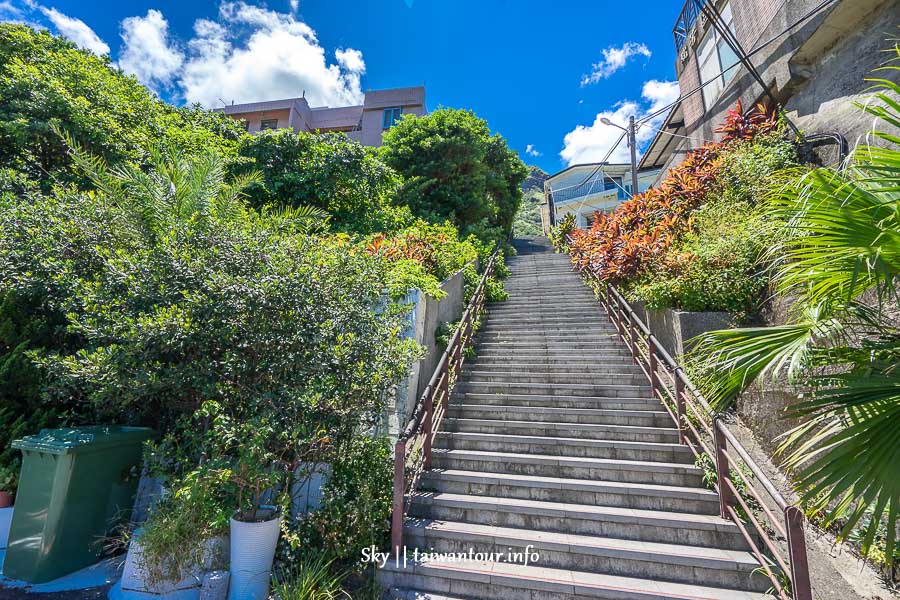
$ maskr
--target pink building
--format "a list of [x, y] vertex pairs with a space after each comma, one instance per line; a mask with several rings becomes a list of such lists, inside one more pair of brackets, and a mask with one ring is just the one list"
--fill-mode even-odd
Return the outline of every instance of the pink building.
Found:
[[404, 114], [425, 115], [425, 87], [418, 86], [374, 91], [366, 91], [362, 105], [345, 107], [310, 107], [305, 97], [231, 105], [216, 110], [221, 111], [233, 118], [246, 121], [248, 132], [253, 133], [267, 129], [290, 128], [297, 132], [345, 132], [347, 136], [367, 146], [381, 146], [383, 132], [388, 129]]

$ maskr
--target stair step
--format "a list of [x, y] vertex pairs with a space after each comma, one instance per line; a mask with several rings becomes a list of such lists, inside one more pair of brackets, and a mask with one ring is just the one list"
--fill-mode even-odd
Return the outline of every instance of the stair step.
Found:
[[491, 373], [503, 373], [511, 375], [530, 374], [551, 375], [555, 376], [560, 375], [575, 377], [582, 377], [586, 375], [593, 377], [611, 376], [620, 374], [629, 376], [634, 375], [645, 377], [641, 368], [637, 365], [633, 365], [629, 359], [628, 364], [610, 365], [595, 364], [587, 361], [577, 365], [537, 363], [503, 363], [502, 367], [497, 364], [490, 364], [480, 356], [472, 363], [467, 363], [462, 370], [464, 374]]
[[433, 449], [432, 463], [435, 468], [484, 472], [514, 474], [571, 479], [581, 479], [689, 487], [698, 487], [702, 485], [702, 471], [693, 465], [682, 464], [564, 456], [464, 450], [441, 449]]
[[544, 372], [540, 370], [531, 371], [481, 370], [469, 369], [464, 376], [466, 381], [475, 382], [541, 383], [561, 384], [570, 383], [577, 383], [584, 384], [593, 383], [605, 385], [617, 384], [638, 385], [643, 384], [647, 381], [646, 377], [642, 372], [602, 373], [588, 371], [576, 372]]
[[392, 586], [401, 582], [415, 585], [415, 591], [402, 591], [402, 600], [417, 599], [451, 599], [461, 597], [471, 600], [571, 599], [576, 600], [590, 598], [623, 600], [772, 600], [767, 594], [684, 584], [659, 582], [651, 579], [633, 578], [558, 569], [541, 568], [507, 563], [442, 561], [432, 560], [408, 561], [405, 568], [396, 567], [392, 559], [377, 575], [381, 585]]
[[616, 408], [588, 408], [545, 406], [521, 406], [501, 404], [474, 404], [451, 402], [449, 406], [450, 414], [461, 418], [563, 423], [584, 423], [657, 427], [663, 427], [674, 424], [670, 415], [659, 406], [654, 410], [639, 410]]
[[645, 396], [650, 399], [650, 384], [640, 385], [616, 384], [601, 385], [597, 384], [579, 384], [575, 383], [555, 384], [515, 383], [464, 381], [457, 384], [455, 389], [459, 392], [467, 392], [505, 394], [533, 394], [553, 396], [560, 395], [566, 396], [617, 397], [637, 398]]
[[621, 507], [672, 512], [693, 512], [703, 514], [718, 514], [719, 506], [717, 495], [708, 489], [698, 487], [614, 481], [598, 481], [573, 478], [490, 472], [476, 472], [459, 469], [435, 469], [424, 474], [421, 489], [456, 494], [537, 500], [551, 502]]
[[452, 432], [485, 433], [547, 437], [567, 437], [598, 440], [643, 441], [658, 443], [674, 443], [678, 441], [678, 430], [674, 428], [664, 428], [595, 424], [554, 423], [523, 421], [504, 421], [456, 418], [448, 416], [443, 421], [446, 430]]
[[[454, 393], [451, 403], [457, 403], [477, 405], [519, 407], [542, 407], [555, 408], [624, 410], [647, 411], [659, 411], [664, 409], [658, 400], [654, 400], [650, 398], [598, 398], [573, 396], [569, 397], [521, 394], [483, 394], [467, 392], [463, 393]], [[670, 424], [670, 419], [666, 424]]]
[[442, 553], [468, 553], [470, 547], [476, 552], [500, 554], [534, 552], [539, 557], [532, 564], [539, 568], [569, 569], [629, 577], [648, 578], [662, 582], [697, 583], [708, 586], [750, 590], [764, 592], [771, 585], [765, 577], [753, 576], [752, 571], [759, 565], [749, 552], [667, 544], [548, 532], [540, 532], [478, 524], [429, 520], [407, 521], [403, 532], [408, 542]]
[[476, 355], [475, 365], [490, 364], [538, 364], [563, 365], [587, 369], [593, 367], [616, 367], [624, 365], [635, 366], [631, 354], [623, 351], [618, 353], [609, 352], [588, 354], [582, 353], [517, 353], [513, 355], [509, 353], [497, 352], [483, 352]]
[[494, 451], [501, 447], [504, 451], [522, 454], [546, 454], [566, 457], [609, 458], [614, 459], [693, 464], [694, 456], [686, 446], [676, 443], [575, 438], [570, 437], [536, 436], [505, 434], [439, 431], [435, 447], [461, 450]]
[[458, 521], [524, 529], [600, 536], [642, 541], [720, 548], [732, 550], [747, 550], [746, 541], [735, 524], [718, 516], [601, 506], [443, 493], [418, 492], [413, 495], [410, 511], [413, 517]]

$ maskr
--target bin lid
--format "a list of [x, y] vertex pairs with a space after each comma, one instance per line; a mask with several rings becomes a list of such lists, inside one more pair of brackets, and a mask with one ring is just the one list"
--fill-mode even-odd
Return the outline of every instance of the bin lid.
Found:
[[54, 454], [65, 454], [96, 450], [100, 447], [140, 444], [147, 440], [156, 438], [157, 434], [153, 429], [141, 427], [121, 426], [89, 426], [74, 428], [52, 429], [42, 429], [38, 434], [29, 436], [13, 441], [11, 446], [15, 449]]

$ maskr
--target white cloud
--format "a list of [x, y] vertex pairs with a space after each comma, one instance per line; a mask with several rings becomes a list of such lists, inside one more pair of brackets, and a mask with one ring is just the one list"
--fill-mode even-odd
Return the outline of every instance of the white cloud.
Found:
[[11, 2], [7, 1], [0, 1], [0, 19], [5, 21], [14, 19], [20, 17], [22, 13], [20, 9], [11, 4]]
[[299, 0], [290, 0], [290, 5], [292, 13], [296, 14], [299, 8]]
[[40, 5], [39, 10], [50, 20], [60, 34], [81, 47], [89, 50], [99, 55], [109, 54], [110, 48], [88, 25], [79, 19], [65, 15], [54, 8], [47, 8]]
[[170, 87], [184, 60], [183, 55], [169, 38], [168, 23], [161, 12], [151, 8], [145, 17], [128, 17], [121, 22], [121, 35], [123, 42], [119, 55], [118, 64], [125, 72], [133, 74], [149, 88]]
[[339, 64], [348, 71], [354, 73], [365, 73], [365, 63], [360, 51], [353, 49], [339, 49], [335, 51], [335, 56]]
[[541, 156], [542, 153], [538, 151], [537, 150], [532, 144], [528, 144], [526, 147], [525, 154], [531, 156], [536, 157]]
[[591, 73], [582, 76], [581, 85], [583, 87], [609, 77], [626, 65], [627, 62], [631, 57], [640, 55], [650, 58], [652, 54], [648, 47], [644, 43], [627, 42], [623, 46], [619, 47], [610, 46], [602, 50], [603, 58], [601, 61], [592, 65]]
[[188, 43], [189, 55], [178, 80], [187, 101], [213, 106], [221, 98], [227, 101], [248, 102], [301, 96], [303, 91], [312, 106], [359, 104], [362, 100], [360, 77], [365, 71], [365, 63], [361, 52], [351, 48], [338, 49], [335, 53], [336, 64], [329, 64], [324, 50], [319, 44], [314, 30], [290, 13], [283, 13], [249, 5], [243, 2], [226, 2], [221, 5], [218, 23], [201, 19], [194, 24], [195, 37]]
[[[641, 119], [655, 112], [676, 100], [679, 95], [678, 83], [674, 81], [665, 81], [651, 80], [644, 83], [642, 91], [643, 102], [629, 101], [618, 102], [612, 109], [598, 113], [592, 125], [588, 126], [579, 125], [565, 136], [563, 149], [560, 153], [561, 158], [569, 165], [602, 161], [623, 132], [619, 128], [601, 123], [604, 118], [622, 127], [626, 126], [631, 115]], [[639, 149], [653, 137], [666, 116], [665, 111], [639, 127], [636, 133], [637, 145]], [[615, 147], [607, 161], [621, 163], [630, 162], [630, 151], [624, 140]]]

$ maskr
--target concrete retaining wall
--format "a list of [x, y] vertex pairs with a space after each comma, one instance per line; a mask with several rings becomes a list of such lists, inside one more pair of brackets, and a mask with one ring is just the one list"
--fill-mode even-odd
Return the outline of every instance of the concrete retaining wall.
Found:
[[690, 340], [708, 331], [730, 328], [732, 324], [731, 315], [726, 312], [697, 312], [668, 309], [647, 309], [642, 302], [632, 302], [631, 305], [635, 312], [645, 323], [667, 351], [675, 358], [681, 357], [691, 347]]
[[460, 270], [446, 279], [440, 286], [447, 293], [445, 297], [439, 300], [428, 296], [419, 290], [412, 290], [399, 302], [412, 305], [412, 309], [407, 318], [407, 329], [404, 335], [407, 339], [412, 338], [425, 347], [426, 353], [424, 357], [412, 365], [409, 376], [400, 384], [397, 395], [389, 405], [387, 413], [382, 420], [382, 430], [395, 438], [411, 416], [416, 401], [427, 385], [443, 353], [443, 348], [439, 348], [435, 339], [435, 332], [440, 322], [453, 322], [460, 319], [465, 308], [464, 299], [464, 272]]

